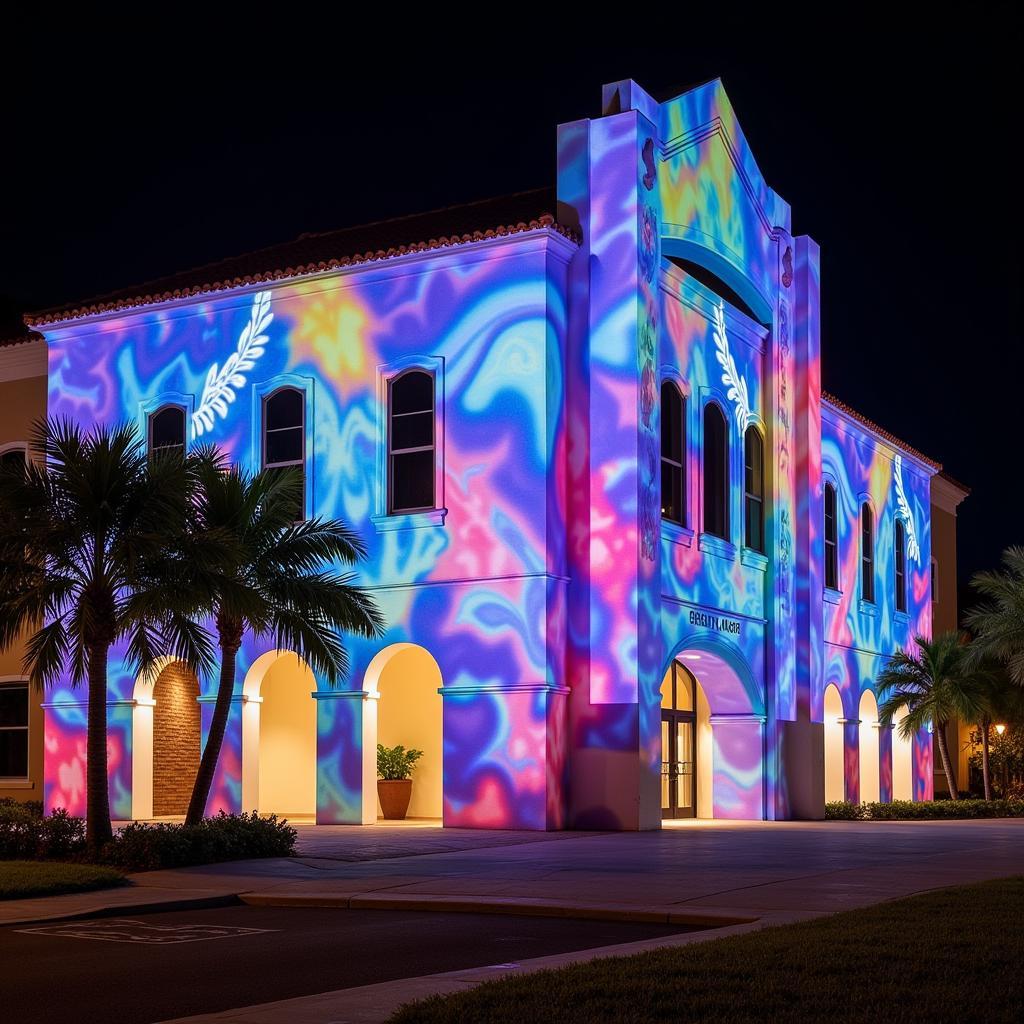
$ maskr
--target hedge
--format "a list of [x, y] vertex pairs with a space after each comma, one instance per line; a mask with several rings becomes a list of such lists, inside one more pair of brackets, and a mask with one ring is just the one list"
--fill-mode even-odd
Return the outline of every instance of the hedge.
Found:
[[[293, 856], [295, 852], [296, 830], [274, 815], [262, 817], [256, 813], [231, 815], [222, 812], [190, 828], [174, 823], [133, 823], [119, 830], [112, 841], [103, 848], [96, 861], [129, 871], [177, 867], [244, 859]], [[63, 808], [44, 816], [41, 804], [1, 799], [0, 804], [0, 860], [61, 860], [82, 862], [86, 860], [85, 824], [83, 819], [69, 815]]]
[[830, 802], [825, 805], [825, 818], [831, 820], [940, 820], [1024, 817], [1024, 800], [1016, 799], [986, 801], [979, 799], [964, 799], [960, 800], [874, 802], [857, 804], [847, 801]]

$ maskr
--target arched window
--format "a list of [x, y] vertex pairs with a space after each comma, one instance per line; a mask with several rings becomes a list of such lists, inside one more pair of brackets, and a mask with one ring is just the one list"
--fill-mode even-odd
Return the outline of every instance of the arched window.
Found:
[[685, 477], [684, 470], [685, 448], [685, 402], [678, 387], [672, 381], [664, 381], [661, 387], [661, 472], [662, 518], [680, 525], [685, 523]]
[[185, 410], [179, 405], [165, 405], [148, 416], [148, 450], [151, 455], [155, 453], [184, 455], [186, 443]]
[[728, 425], [724, 414], [717, 404], [709, 403], [705, 408], [703, 418], [703, 481], [704, 493], [703, 506], [704, 532], [724, 539], [728, 539], [729, 527], [728, 502], [729, 490], [728, 443]]
[[907, 604], [906, 595], [906, 548], [905, 527], [903, 522], [897, 519], [895, 525], [894, 550], [895, 594], [895, 607], [898, 612], [905, 612]]
[[837, 503], [836, 489], [832, 483], [826, 483], [824, 490], [824, 544], [825, 566], [825, 586], [830, 589], [839, 590], [838, 569]]
[[435, 509], [435, 434], [434, 379], [430, 373], [414, 369], [391, 379], [388, 390], [388, 513], [407, 513]]
[[304, 519], [306, 486], [305, 473], [306, 431], [305, 416], [305, 394], [295, 387], [282, 387], [266, 396], [263, 401], [262, 445], [262, 469], [278, 471], [288, 470], [297, 471], [301, 475], [302, 491], [296, 519]]
[[744, 542], [747, 548], [763, 553], [765, 549], [764, 502], [763, 442], [759, 431], [752, 425], [747, 428], [744, 440], [745, 465], [744, 484]]
[[862, 599], [871, 602], [875, 601], [874, 580], [874, 527], [872, 511], [869, 505], [865, 503], [861, 509], [861, 541]]

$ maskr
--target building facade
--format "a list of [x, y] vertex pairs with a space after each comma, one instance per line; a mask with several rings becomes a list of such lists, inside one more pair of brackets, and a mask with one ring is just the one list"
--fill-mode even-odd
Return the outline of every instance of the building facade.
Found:
[[[818, 246], [791, 233], [790, 208], [765, 182], [718, 80], [659, 104], [629, 80], [603, 88], [602, 116], [559, 126], [557, 188], [313, 237], [32, 318], [48, 345], [48, 414], [90, 424], [133, 421], [153, 447], [213, 442], [245, 467], [299, 466], [305, 478], [304, 514], [342, 518], [362, 535], [370, 552], [358, 578], [374, 595], [389, 626], [379, 642], [350, 638], [351, 674], [342, 688], [324, 686], [295, 655], [248, 636], [239, 655], [239, 681], [210, 809], [275, 811], [328, 824], [376, 821], [376, 743], [424, 749], [410, 814], [462, 827], [645, 829], [673, 817], [820, 818], [826, 798], [932, 797], [931, 737], [924, 732], [907, 743], [879, 725], [874, 681], [885, 658], [931, 628], [931, 482], [939, 466], [820, 392]], [[197, 680], [177, 664], [137, 679], [114, 652], [109, 687], [111, 801], [115, 818], [177, 814], [212, 712], [214, 680]], [[45, 700], [46, 804], [84, 808], [85, 696], [60, 685]]]

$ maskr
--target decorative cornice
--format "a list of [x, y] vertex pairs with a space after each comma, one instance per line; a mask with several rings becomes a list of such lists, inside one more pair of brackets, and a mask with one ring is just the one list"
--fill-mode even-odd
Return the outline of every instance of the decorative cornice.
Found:
[[849, 419], [868, 429], [879, 438], [885, 441], [936, 471], [943, 469], [941, 464], [908, 444], [836, 397], [825, 392], [821, 392], [822, 405], [830, 408]]
[[47, 376], [47, 345], [40, 334], [34, 334], [29, 338], [0, 343], [0, 382], [5, 382], [43, 376]]

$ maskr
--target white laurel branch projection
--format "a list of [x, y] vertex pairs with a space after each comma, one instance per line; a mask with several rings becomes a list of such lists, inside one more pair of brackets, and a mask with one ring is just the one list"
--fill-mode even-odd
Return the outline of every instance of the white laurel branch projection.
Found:
[[713, 339], [716, 349], [716, 357], [723, 369], [722, 382], [727, 386], [727, 398], [735, 403], [735, 415], [740, 431], [744, 432], [753, 415], [749, 400], [749, 395], [746, 382], [740, 375], [734, 359], [730, 351], [725, 322], [724, 303], [720, 302], [714, 313]]
[[920, 549], [916, 531], [915, 522], [907, 499], [903, 481], [902, 468], [902, 456], [897, 453], [894, 458], [894, 482], [898, 514], [904, 522], [906, 527], [907, 547], [908, 556], [916, 562], [920, 564]]
[[229, 404], [234, 401], [236, 390], [245, 385], [245, 373], [253, 368], [257, 359], [263, 355], [268, 338], [266, 330], [273, 319], [271, 308], [271, 292], [263, 291], [254, 295], [249, 321], [239, 337], [236, 351], [229, 356], [221, 368], [216, 362], [209, 368], [200, 402], [192, 416], [193, 437], [198, 437], [213, 428], [217, 416], [226, 417]]

